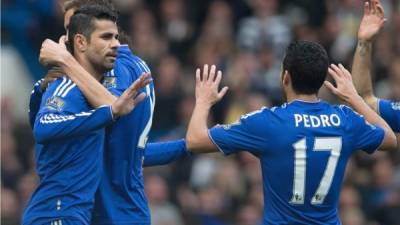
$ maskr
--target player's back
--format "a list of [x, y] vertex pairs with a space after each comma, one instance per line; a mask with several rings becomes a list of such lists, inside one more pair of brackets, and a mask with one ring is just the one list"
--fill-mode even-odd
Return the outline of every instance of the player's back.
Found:
[[[265, 209], [264, 224], [340, 224], [337, 211], [340, 189], [347, 161], [355, 149], [363, 149], [372, 153], [378, 146], [383, 138], [383, 132], [374, 133], [370, 131], [375, 129], [364, 122], [362, 118], [347, 107], [341, 106], [332, 106], [324, 102], [310, 102], [295, 101], [263, 112], [266, 126], [262, 131], [265, 135], [265, 148], [259, 156], [261, 161], [264, 181], [264, 195]], [[364, 129], [364, 125], [372, 129]]]
[[38, 187], [32, 196], [24, 213], [22, 224], [36, 224], [45, 222], [49, 223], [56, 219], [74, 219], [83, 224], [89, 224], [94, 201], [94, 195], [99, 183], [101, 174], [101, 167], [103, 156], [104, 132], [101, 128], [112, 121], [112, 116], [109, 108], [91, 110], [79, 89], [68, 79], [64, 77], [52, 83], [43, 97], [40, 110], [37, 116], [34, 130], [35, 136], [40, 144], [36, 145], [35, 153], [36, 169], [40, 179]]
[[382, 129], [370, 125], [360, 116], [347, 107], [343, 106], [332, 106], [324, 102], [305, 102], [296, 100], [288, 104], [270, 109], [265, 108], [243, 116], [238, 123], [227, 126], [217, 126], [211, 129], [209, 135], [220, 150], [226, 154], [234, 153], [243, 150], [250, 151], [260, 159], [262, 168], [264, 199], [264, 219], [263, 224], [307, 224], [340, 224], [337, 212], [337, 208], [340, 189], [347, 161], [355, 149], [362, 149], [368, 152], [372, 152], [379, 146], [383, 139], [385, 133]]
[[[147, 139], [148, 133], [151, 127], [155, 101], [153, 82], [145, 87], [142, 91], [146, 93], [146, 98], [139, 104], [135, 108], [132, 112], [120, 119], [106, 129], [106, 138], [103, 176], [96, 196], [95, 209], [92, 224], [150, 224], [150, 212], [144, 190], [142, 167], [144, 156], [144, 150]], [[150, 71], [146, 64], [138, 57], [132, 54], [127, 45], [123, 45], [118, 50], [118, 56], [113, 70], [105, 76], [103, 84], [109, 91], [118, 96], [127, 88], [144, 72], [150, 73]]]

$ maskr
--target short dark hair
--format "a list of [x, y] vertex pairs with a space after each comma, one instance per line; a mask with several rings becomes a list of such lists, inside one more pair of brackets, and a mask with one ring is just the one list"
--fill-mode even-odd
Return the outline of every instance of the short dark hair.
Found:
[[71, 18], [70, 23], [68, 29], [68, 39], [69, 41], [68, 46], [72, 53], [74, 51], [73, 46], [74, 38], [76, 34], [83, 34], [90, 42], [90, 37], [95, 28], [94, 19], [102, 20], [101, 19], [105, 20], [109, 20], [116, 23], [118, 18], [116, 12], [108, 8], [104, 5], [95, 4], [93, 5], [86, 5], [78, 9]]
[[286, 54], [283, 61], [283, 69], [288, 71], [292, 81], [292, 85], [294, 90], [297, 94], [313, 94], [317, 93], [326, 78], [329, 65], [329, 59], [327, 53], [323, 47], [317, 43], [308, 41], [295, 41], [288, 46], [286, 50]]
[[63, 5], [62, 9], [64, 13], [69, 10], [75, 8], [77, 9], [85, 5], [94, 5], [92, 4], [104, 5], [108, 7], [113, 10], [114, 10], [114, 7], [111, 1], [109, 0], [66, 0], [63, 4]]

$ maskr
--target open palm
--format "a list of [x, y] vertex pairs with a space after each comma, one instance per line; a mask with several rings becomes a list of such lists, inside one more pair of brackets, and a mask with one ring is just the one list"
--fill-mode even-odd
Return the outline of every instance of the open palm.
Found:
[[379, 1], [380, 0], [372, 0], [370, 5], [367, 0], [364, 5], [364, 14], [360, 24], [360, 27], [358, 33], [358, 39], [360, 40], [371, 41], [379, 32], [382, 28], [384, 24], [385, 20], [384, 15], [384, 11], [382, 6]]

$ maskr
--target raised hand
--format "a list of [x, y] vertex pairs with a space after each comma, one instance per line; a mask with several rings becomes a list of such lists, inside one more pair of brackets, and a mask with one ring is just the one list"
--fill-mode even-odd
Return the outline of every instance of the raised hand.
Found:
[[61, 64], [65, 63], [66, 58], [68, 57], [72, 57], [71, 53], [67, 50], [65, 43], [65, 36], [63, 36], [60, 38], [58, 43], [53, 41], [49, 39], [46, 39], [42, 44], [39, 57], [39, 62], [43, 65], [47, 67], [60, 67]]
[[325, 80], [324, 84], [330, 91], [342, 100], [350, 104], [354, 101], [357, 101], [360, 97], [357, 92], [354, 86], [350, 72], [346, 69], [345, 69], [341, 63], [338, 67], [337, 65], [331, 64], [330, 68], [328, 68], [328, 72], [330, 76], [334, 79], [336, 83], [336, 87], [330, 82]]
[[222, 72], [220, 71], [216, 72], [216, 66], [214, 65], [211, 66], [210, 71], [208, 64], [204, 65], [202, 75], [199, 67], [196, 71], [196, 88], [195, 92], [196, 100], [196, 104], [200, 104], [211, 107], [212, 105], [221, 100], [228, 90], [228, 87], [224, 87], [218, 92], [219, 87], [222, 77]]
[[365, 1], [364, 6], [364, 14], [362, 19], [360, 25], [358, 32], [358, 39], [362, 41], [372, 41], [372, 40], [379, 32], [382, 28], [386, 20], [384, 17], [384, 11], [382, 6], [379, 0], [371, 0], [371, 4], [367, 1]]
[[151, 77], [149, 73], [143, 73], [130, 87], [126, 89], [120, 97], [112, 104], [112, 108], [113, 114], [114, 116], [119, 117], [127, 114], [131, 112], [135, 107], [137, 105], [146, 97], [146, 94], [144, 93], [137, 95], [140, 91], [143, 88], [147, 85], [152, 81]]

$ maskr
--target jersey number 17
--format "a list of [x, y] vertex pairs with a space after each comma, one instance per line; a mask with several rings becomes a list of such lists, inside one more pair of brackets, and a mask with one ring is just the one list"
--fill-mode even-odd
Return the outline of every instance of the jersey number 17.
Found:
[[[323, 204], [325, 198], [329, 191], [333, 178], [341, 151], [342, 147], [342, 137], [316, 137], [314, 144], [313, 151], [330, 151], [330, 156], [327, 163], [324, 174], [316, 191], [313, 196], [311, 200], [311, 204], [316, 205]], [[302, 138], [302, 139], [293, 144], [295, 152], [294, 180], [294, 184], [292, 197], [290, 203], [295, 204], [304, 204], [305, 186], [305, 181], [307, 158], [306, 152], [307, 152], [306, 138]]]

